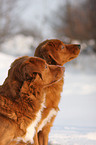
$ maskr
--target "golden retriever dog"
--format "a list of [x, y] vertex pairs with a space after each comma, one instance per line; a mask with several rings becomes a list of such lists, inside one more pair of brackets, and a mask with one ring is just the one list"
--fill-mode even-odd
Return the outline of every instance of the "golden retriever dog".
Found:
[[45, 60], [41, 59], [42, 58], [24, 56], [17, 59], [12, 63], [11, 67], [8, 72], [8, 76], [2, 86], [0, 86], [0, 145], [16, 145], [14, 144], [22, 145], [27, 144], [32, 144], [34, 143], [33, 138], [35, 141], [35, 145], [38, 145], [38, 141], [36, 137], [36, 128], [38, 124], [38, 123], [41, 119], [41, 114], [44, 108], [45, 108], [45, 104], [46, 96], [44, 90], [45, 88], [50, 86], [58, 81], [63, 78], [62, 77], [64, 72], [64, 67], [53, 65], [48, 65]]
[[[61, 94], [64, 81], [62, 76], [62, 79], [56, 83], [51, 86], [45, 88], [46, 99], [45, 103], [46, 109], [45, 107], [42, 113], [42, 117], [39, 123], [38, 128], [38, 135], [39, 145], [47, 145], [48, 143], [48, 137], [50, 130], [50, 129], [53, 124], [55, 118], [59, 109], [58, 106], [61, 97], [60, 93]], [[34, 55], [38, 57], [43, 58], [49, 64], [54, 65], [58, 65], [63, 66], [66, 62], [70, 61], [78, 56], [80, 52], [80, 45], [72, 44], [65, 44], [61, 41], [56, 39], [51, 39], [43, 42], [37, 47]]]

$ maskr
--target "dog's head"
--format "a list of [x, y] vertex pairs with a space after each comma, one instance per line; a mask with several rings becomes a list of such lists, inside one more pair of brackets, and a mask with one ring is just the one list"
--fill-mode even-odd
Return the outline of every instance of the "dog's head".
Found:
[[35, 52], [35, 56], [40, 57], [44, 59], [45, 59], [48, 64], [58, 65], [62, 65], [61, 66], [65, 64], [66, 62], [70, 61], [78, 56], [80, 52], [80, 45], [72, 44], [65, 44], [61, 41], [56, 39], [50, 39], [52, 40], [47, 40], [43, 42], [37, 47]]
[[21, 68], [23, 73], [22, 75], [24, 80], [31, 80], [32, 82], [36, 81], [34, 82], [38, 84], [37, 85], [47, 86], [53, 84], [55, 82], [56, 82], [62, 78], [64, 71], [64, 67], [57, 66], [53, 65], [48, 65], [45, 60], [38, 57], [29, 57], [27, 60], [22, 63]]
[[27, 81], [31, 81], [33, 82], [37, 80], [38, 84], [40, 85], [41, 82], [41, 85], [48, 85], [48, 84], [50, 85], [55, 82], [61, 79], [63, 75], [64, 71], [64, 67], [56, 66], [52, 65], [48, 65], [45, 60], [38, 57], [29, 57], [25, 56], [27, 57], [22, 57], [16, 60], [12, 63], [11, 68], [9, 71], [9, 77], [11, 77], [11, 80], [20, 81], [22, 82]]

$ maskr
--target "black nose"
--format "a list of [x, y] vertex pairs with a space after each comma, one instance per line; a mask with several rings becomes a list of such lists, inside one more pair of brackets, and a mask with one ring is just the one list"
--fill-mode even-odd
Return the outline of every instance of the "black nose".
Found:
[[80, 50], [81, 46], [82, 45], [77, 45]]

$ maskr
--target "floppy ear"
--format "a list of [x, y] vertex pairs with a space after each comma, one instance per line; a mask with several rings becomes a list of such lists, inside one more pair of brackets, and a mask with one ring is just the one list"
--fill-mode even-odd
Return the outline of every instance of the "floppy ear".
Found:
[[34, 61], [32, 62], [31, 63], [28, 59], [28, 61], [24, 62], [21, 67], [22, 71], [23, 79], [26, 80], [34, 80], [36, 78], [37, 74], [39, 75], [42, 80], [42, 75], [40, 69], [35, 65]]
[[42, 57], [45, 61], [46, 60], [47, 63], [53, 65], [59, 65], [59, 63], [56, 59], [52, 54], [51, 52], [44, 49], [44, 51], [42, 51]]
[[50, 42], [47, 42], [40, 48], [39, 53], [40, 57], [44, 59], [44, 61], [45, 59], [48, 64], [57, 65], [58, 64], [59, 66], [59, 62], [57, 60], [52, 54], [50, 50], [53, 49], [54, 46], [55, 48], [54, 43]]
[[57, 65], [61, 65], [59, 63], [53, 55], [49, 52], [47, 57], [46, 60], [48, 63], [48, 64]]
[[12, 80], [13, 80], [17, 81], [16, 80], [20, 82], [24, 81], [23, 80], [22, 70], [22, 66], [23, 62], [27, 60], [29, 57], [27, 56], [23, 56], [25, 57], [21, 57], [17, 59], [12, 63], [10, 68], [8, 72], [8, 76], [12, 82]]

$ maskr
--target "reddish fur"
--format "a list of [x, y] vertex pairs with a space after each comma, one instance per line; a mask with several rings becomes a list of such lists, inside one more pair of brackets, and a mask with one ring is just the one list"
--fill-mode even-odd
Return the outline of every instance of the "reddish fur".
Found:
[[[66, 62], [70, 61], [78, 56], [80, 52], [80, 45], [72, 44], [65, 44], [61, 41], [56, 39], [50, 39], [52, 40], [47, 40], [43, 42], [37, 47], [35, 52], [35, 56], [40, 57], [46, 60], [47, 63], [53, 65], [59, 65], [63, 66]], [[49, 113], [52, 108], [58, 109], [58, 105], [61, 97], [61, 95], [60, 95], [62, 91], [64, 81], [62, 76], [62, 80], [60, 80], [60, 81], [45, 89], [46, 95], [46, 108], [43, 110], [41, 122], [40, 120], [39, 125], [41, 124], [43, 120], [47, 117]], [[50, 129], [53, 124], [54, 120], [56, 116], [53, 116], [53, 117], [50, 122], [47, 123], [42, 130], [38, 134], [39, 145], [47, 145], [48, 143], [48, 137], [50, 130]]]
[[[55, 66], [49, 65], [44, 60], [40, 58], [30, 57], [25, 56], [18, 59], [12, 64], [10, 69], [8, 73], [8, 76], [2, 86], [0, 86], [0, 145], [13, 145], [17, 144], [17, 142], [11, 140], [15, 138], [24, 136], [26, 133], [26, 129], [30, 124], [33, 120], [34, 121], [36, 117], [36, 113], [40, 110], [44, 97], [44, 88], [51, 85], [57, 81], [61, 78], [64, 72], [64, 67]], [[38, 141], [36, 135], [34, 138], [36, 144], [38, 144]], [[18, 145], [26, 145], [27, 143], [20, 142]], [[45, 77], [48, 75], [49, 73], [49, 77]], [[46, 70], [45, 66], [47, 66]]]

